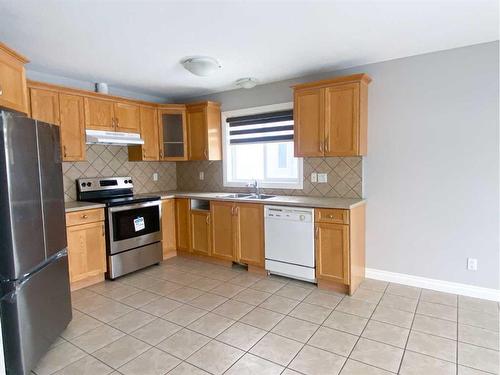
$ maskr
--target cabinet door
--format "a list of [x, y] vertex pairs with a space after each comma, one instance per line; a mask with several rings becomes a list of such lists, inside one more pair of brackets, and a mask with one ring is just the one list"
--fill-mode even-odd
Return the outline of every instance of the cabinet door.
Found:
[[98, 99], [94, 98], [90, 98], [86, 97], [84, 100], [85, 114], [85, 126], [89, 129], [109, 131], [115, 131], [114, 110], [114, 103], [111, 101]]
[[206, 110], [204, 106], [197, 106], [192, 108], [188, 107], [187, 114], [188, 138], [188, 148], [189, 160], [208, 160], [207, 129], [207, 125]]
[[27, 90], [24, 64], [13, 56], [9, 51], [7, 47], [0, 42], [0, 107], [4, 107], [25, 113], [28, 113], [27, 96]]
[[139, 106], [127, 103], [119, 102], [114, 102], [114, 112], [116, 128], [116, 131], [134, 133], [140, 133], [140, 119], [141, 115]]
[[104, 222], [91, 223], [67, 227], [67, 233], [68, 253], [70, 280], [72, 282], [76, 282], [89, 277], [101, 275], [106, 272], [105, 243], [104, 226]]
[[349, 257], [349, 225], [334, 224], [316, 223], [316, 274], [318, 279], [340, 282], [348, 284], [349, 277], [348, 273]]
[[175, 161], [187, 160], [188, 154], [186, 118], [186, 114], [184, 109], [162, 109], [158, 111], [159, 119], [159, 136], [160, 160]]
[[325, 89], [325, 156], [353, 156], [359, 154], [359, 112], [359, 83], [352, 83], [334, 86]]
[[60, 132], [63, 156], [63, 161], [84, 161], [86, 153], [85, 138], [84, 108], [83, 97], [65, 94], [59, 94], [60, 118]]
[[261, 267], [264, 267], [265, 256], [264, 253], [264, 218], [263, 205], [259, 204], [241, 203], [242, 204], [237, 204], [235, 213], [237, 218], [237, 227], [236, 231], [238, 260], [243, 263]]
[[167, 199], [162, 201], [162, 238], [163, 258], [165, 259], [176, 254], [176, 231], [175, 220], [176, 216], [175, 205], [175, 199]]
[[320, 89], [304, 89], [302, 90], [296, 90], [294, 94], [294, 136], [295, 156], [299, 157], [308, 156], [323, 156], [324, 152], [324, 91]]
[[144, 141], [144, 145], [142, 145], [143, 154], [142, 160], [158, 160], [159, 158], [158, 126], [157, 119], [157, 113], [156, 109], [152, 108], [144, 107], [140, 107], [140, 114], [141, 136]]
[[31, 113], [31, 117], [37, 120], [49, 123], [58, 125], [60, 124], [59, 107], [59, 96], [58, 92], [47, 90], [31, 88], [30, 91]]
[[212, 245], [212, 256], [227, 260], [233, 260], [235, 257], [234, 247], [235, 249], [235, 238], [233, 230], [234, 206], [232, 202], [227, 202], [211, 201]]
[[210, 212], [204, 212], [193, 210], [191, 213], [191, 251], [199, 254], [206, 255], [210, 255]]
[[181, 198], [176, 200], [175, 206], [176, 210], [176, 236], [177, 250], [189, 252], [190, 248], [190, 199]]

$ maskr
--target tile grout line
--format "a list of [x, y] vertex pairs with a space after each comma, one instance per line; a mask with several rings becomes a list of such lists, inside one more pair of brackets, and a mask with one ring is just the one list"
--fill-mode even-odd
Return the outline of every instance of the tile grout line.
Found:
[[415, 313], [413, 315], [412, 321], [409, 330], [408, 335], [403, 351], [403, 356], [400, 363], [397, 374], [398, 373], [400, 373], [404, 358], [406, 353], [409, 340], [412, 333], [412, 328], [417, 314], [416, 312], [420, 303], [420, 301], [422, 294], [422, 289], [420, 289], [419, 294], [419, 296], [417, 300], [417, 304], [415, 309]]

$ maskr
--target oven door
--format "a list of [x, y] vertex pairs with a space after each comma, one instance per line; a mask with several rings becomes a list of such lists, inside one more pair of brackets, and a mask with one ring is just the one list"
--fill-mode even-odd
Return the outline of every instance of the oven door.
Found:
[[110, 254], [115, 254], [123, 251], [161, 241], [161, 201], [152, 201], [108, 208], [109, 249]]

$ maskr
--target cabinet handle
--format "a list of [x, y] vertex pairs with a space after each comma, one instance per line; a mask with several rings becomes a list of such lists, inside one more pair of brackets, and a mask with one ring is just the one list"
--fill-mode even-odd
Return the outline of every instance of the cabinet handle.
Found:
[[323, 143], [325, 143], [320, 141], [319, 146], [319, 151], [322, 152], [323, 152]]
[[315, 239], [317, 239], [319, 234], [319, 227], [316, 227], [315, 230]]
[[208, 154], [207, 149], [204, 149], [204, 156], [207, 160], [208, 158]]
[[160, 150], [160, 159], [163, 159], [163, 152], [164, 151]]
[[103, 223], [101, 227], [102, 229], [102, 236], [105, 236], [105, 230], [104, 225]]
[[88, 215], [84, 214], [82, 215], [81, 216], [82, 219], [87, 219], [88, 217]]
[[329, 140], [329, 139], [330, 138], [328, 134], [325, 140], [325, 151], [328, 152], [330, 151]]
[[3, 89], [1, 85], [0, 87], [0, 96], [4, 95], [3, 94]]
[[145, 154], [145, 150], [143, 147], [142, 151], [142, 155], [144, 159], [146, 155]]
[[238, 216], [239, 214], [239, 207], [237, 207], [239, 206], [235, 207], [235, 211], [236, 211], [235, 215]]
[[63, 156], [66, 157], [67, 157], [67, 150], [65, 145], [63, 145]]
[[331, 214], [330, 213], [327, 217], [331, 219], [335, 218], [333, 217], [335, 216]]
[[206, 224], [209, 225], [210, 223], [210, 216], [207, 215], [206, 218]]
[[234, 216], [234, 206], [232, 206], [231, 209], [231, 215]]

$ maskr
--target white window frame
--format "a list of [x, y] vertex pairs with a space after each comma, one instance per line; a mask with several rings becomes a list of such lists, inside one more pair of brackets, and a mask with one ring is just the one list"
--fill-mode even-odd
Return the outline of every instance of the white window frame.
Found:
[[[293, 109], [293, 102], [288, 102], [284, 103], [255, 107], [222, 112], [221, 116], [222, 124], [222, 136], [223, 166], [223, 183], [224, 187], [247, 187], [248, 183], [254, 182], [251, 180], [240, 182], [228, 181], [227, 171], [229, 156], [229, 147], [228, 143], [229, 135], [229, 125], [226, 118], [249, 115]], [[259, 181], [259, 186], [263, 188], [274, 189], [303, 189], [303, 158], [298, 158], [298, 175], [299, 180], [297, 183], [267, 182]]]

